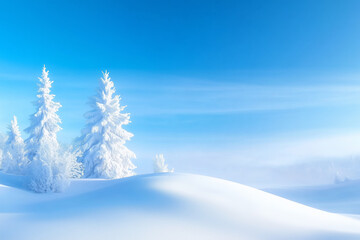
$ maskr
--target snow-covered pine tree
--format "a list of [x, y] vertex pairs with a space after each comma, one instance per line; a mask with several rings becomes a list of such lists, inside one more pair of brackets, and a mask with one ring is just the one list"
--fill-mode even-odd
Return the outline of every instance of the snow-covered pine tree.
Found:
[[29, 133], [29, 136], [25, 143], [26, 143], [26, 156], [29, 161], [29, 174], [31, 179], [30, 188], [37, 192], [56, 192], [61, 191], [63, 187], [67, 184], [67, 178], [66, 173], [64, 170], [64, 163], [60, 163], [59, 152], [59, 144], [57, 140], [57, 132], [61, 130], [60, 125], [61, 121], [59, 117], [56, 113], [61, 106], [60, 103], [53, 101], [55, 95], [50, 93], [51, 86], [53, 82], [48, 78], [48, 73], [44, 65], [42, 72], [42, 77], [39, 78], [40, 81], [38, 85], [39, 87], [36, 104], [37, 112], [31, 115], [31, 126], [25, 130]]
[[165, 164], [165, 159], [163, 155], [164, 154], [157, 154], [155, 159], [154, 160], [153, 164], [154, 172], [155, 173], [173, 172], [174, 172], [174, 169], [169, 170], [167, 164]]
[[126, 106], [120, 106], [120, 95], [115, 95], [115, 89], [114, 84], [111, 80], [106, 70], [100, 80], [100, 84], [96, 95], [92, 98], [90, 103], [92, 110], [85, 114], [87, 124], [82, 132], [82, 136], [79, 138], [80, 150], [82, 154], [78, 160], [83, 163], [84, 169], [84, 177], [93, 178], [105, 178], [109, 179], [127, 177], [135, 174], [133, 170], [137, 167], [130, 161], [137, 156], [125, 146], [125, 142], [129, 140], [134, 135], [123, 129], [123, 125], [130, 124], [130, 117], [129, 113], [121, 113]]
[[25, 156], [25, 145], [20, 132], [16, 116], [14, 116], [8, 129], [8, 134], [3, 151], [2, 166], [2, 170], [8, 173], [23, 175], [27, 166], [27, 162]]

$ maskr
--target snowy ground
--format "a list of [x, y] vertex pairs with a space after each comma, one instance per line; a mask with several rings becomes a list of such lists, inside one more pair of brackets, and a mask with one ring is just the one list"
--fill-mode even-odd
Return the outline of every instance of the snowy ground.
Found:
[[184, 174], [171, 174], [141, 175], [124, 179], [114, 180], [74, 180], [67, 192], [55, 194], [37, 194], [25, 190], [26, 179], [0, 173], [0, 239], [12, 240], [79, 239], [201, 239], [274, 239], [278, 240], [287, 239], [360, 239], [360, 221], [352, 218], [311, 208], [259, 190], [235, 183], [219, 179], [203, 176]]

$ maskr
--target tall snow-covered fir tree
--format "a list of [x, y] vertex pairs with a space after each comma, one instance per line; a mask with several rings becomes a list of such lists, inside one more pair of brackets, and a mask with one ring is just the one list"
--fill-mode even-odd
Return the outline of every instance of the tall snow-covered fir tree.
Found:
[[100, 80], [100, 84], [96, 95], [92, 98], [90, 103], [92, 110], [85, 114], [87, 124], [79, 140], [81, 154], [79, 161], [83, 163], [84, 169], [84, 177], [93, 178], [105, 178], [109, 179], [127, 177], [135, 174], [133, 170], [136, 168], [132, 161], [137, 156], [125, 146], [125, 142], [129, 140], [134, 135], [123, 129], [123, 125], [130, 124], [130, 117], [129, 113], [122, 113], [125, 107], [120, 105], [120, 95], [115, 95], [115, 89], [114, 84], [111, 80], [106, 70]]
[[16, 116], [14, 116], [9, 127], [8, 134], [3, 151], [2, 166], [1, 166], [3, 171], [14, 174], [23, 174], [27, 166], [27, 162], [25, 156], [25, 145], [20, 132]]
[[37, 192], [60, 192], [66, 183], [66, 173], [64, 173], [63, 166], [59, 157], [59, 144], [57, 140], [57, 132], [61, 130], [59, 124], [62, 122], [57, 114], [58, 109], [61, 107], [60, 103], [53, 101], [55, 95], [51, 94], [50, 90], [53, 82], [48, 78], [48, 72], [44, 66], [42, 71], [42, 75], [39, 79], [37, 100], [35, 103], [37, 110], [31, 117], [31, 126], [25, 130], [29, 133], [29, 136], [25, 143], [26, 143], [26, 156], [29, 161], [29, 173], [31, 180], [30, 187]]

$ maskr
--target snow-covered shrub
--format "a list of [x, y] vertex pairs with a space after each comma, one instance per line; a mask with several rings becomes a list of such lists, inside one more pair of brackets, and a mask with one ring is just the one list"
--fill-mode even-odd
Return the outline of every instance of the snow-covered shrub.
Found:
[[63, 190], [69, 183], [67, 173], [65, 170], [67, 165], [66, 160], [61, 157], [59, 153], [59, 144], [57, 140], [57, 133], [62, 128], [58, 125], [62, 122], [56, 113], [61, 106], [60, 103], [53, 101], [55, 95], [51, 94], [50, 91], [52, 82], [48, 76], [48, 72], [44, 66], [40, 80], [37, 98], [35, 105], [38, 111], [31, 116], [31, 126], [25, 130], [29, 133], [29, 136], [25, 143], [26, 143], [26, 156], [29, 161], [29, 166], [28, 173], [31, 179], [30, 186], [31, 189], [37, 192], [58, 192]]
[[165, 159], [163, 155], [164, 154], [157, 154], [155, 159], [154, 160], [153, 164], [154, 172], [155, 173], [173, 172], [174, 172], [174, 169], [169, 170], [167, 164], [165, 164]]
[[134, 135], [123, 129], [123, 125], [130, 124], [130, 115], [122, 112], [126, 106], [120, 106], [120, 96], [115, 94], [114, 84], [111, 80], [106, 70], [100, 80], [100, 85], [95, 96], [91, 99], [90, 106], [93, 109], [85, 114], [87, 124], [85, 128], [82, 132], [82, 136], [78, 140], [81, 153], [79, 160], [84, 166], [84, 177], [93, 178], [105, 178], [109, 179], [127, 177], [135, 174], [133, 170], [137, 167], [130, 161], [137, 156], [125, 146], [125, 142], [129, 140]]
[[25, 145], [20, 132], [16, 117], [15, 115], [10, 124], [7, 139], [4, 146], [3, 151], [2, 166], [2, 170], [8, 173], [17, 174], [23, 174], [27, 166], [27, 161], [25, 157]]

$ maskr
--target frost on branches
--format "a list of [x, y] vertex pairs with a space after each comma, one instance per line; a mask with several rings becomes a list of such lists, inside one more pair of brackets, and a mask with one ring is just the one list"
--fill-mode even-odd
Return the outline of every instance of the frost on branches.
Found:
[[68, 185], [68, 179], [71, 175], [71, 158], [64, 158], [60, 154], [60, 147], [57, 138], [57, 133], [62, 128], [58, 125], [62, 122], [56, 113], [61, 106], [60, 103], [53, 101], [54, 95], [50, 93], [51, 86], [53, 82], [48, 78], [48, 72], [44, 66], [40, 80], [36, 104], [37, 112], [31, 116], [31, 126], [25, 130], [29, 133], [29, 137], [26, 141], [26, 156], [29, 161], [29, 173], [31, 181], [30, 184], [31, 189], [37, 192], [58, 192]]
[[27, 166], [27, 162], [25, 159], [25, 145], [20, 132], [16, 117], [15, 115], [10, 124], [7, 139], [3, 151], [2, 166], [2, 170], [5, 172], [19, 175], [24, 174], [25, 170]]
[[165, 159], [163, 155], [164, 154], [157, 154], [155, 159], [153, 163], [154, 173], [159, 173], [170, 172], [174, 172], [174, 169], [169, 170], [167, 164], [165, 164]]
[[122, 112], [126, 106], [120, 106], [120, 96], [115, 94], [114, 84], [111, 80], [106, 70], [100, 80], [100, 85], [95, 96], [91, 100], [90, 104], [92, 109], [85, 116], [87, 124], [79, 140], [81, 155], [79, 159], [83, 163], [84, 169], [84, 176], [90, 178], [105, 178], [109, 179], [126, 177], [134, 174], [133, 170], [137, 167], [130, 161], [137, 156], [125, 146], [125, 142], [129, 140], [134, 135], [123, 129], [123, 125], [130, 124], [130, 115]]

